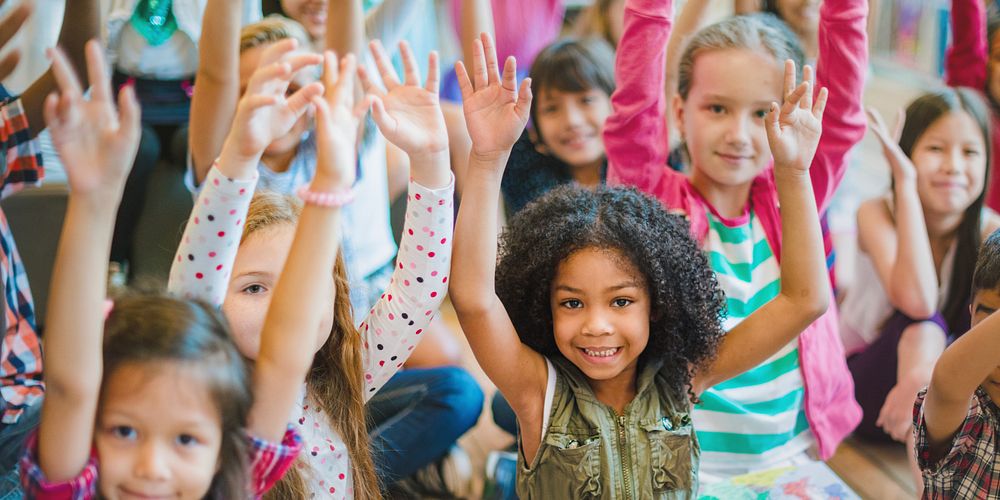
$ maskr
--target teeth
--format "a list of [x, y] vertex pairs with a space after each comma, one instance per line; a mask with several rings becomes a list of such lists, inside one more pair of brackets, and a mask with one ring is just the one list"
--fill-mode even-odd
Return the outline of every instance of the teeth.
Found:
[[600, 350], [596, 350], [585, 348], [583, 350], [587, 355], [595, 357], [608, 357], [612, 356], [617, 353], [619, 348], [613, 348]]

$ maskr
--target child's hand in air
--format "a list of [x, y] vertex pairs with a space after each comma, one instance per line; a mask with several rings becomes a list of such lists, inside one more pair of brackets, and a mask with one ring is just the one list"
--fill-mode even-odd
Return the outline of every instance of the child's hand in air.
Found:
[[118, 96], [119, 113], [115, 108], [101, 44], [92, 39], [86, 46], [87, 69], [92, 88], [90, 99], [84, 100], [83, 90], [64, 53], [59, 49], [49, 49], [49, 55], [52, 60], [52, 70], [59, 89], [48, 96], [44, 104], [45, 122], [51, 132], [53, 143], [65, 167], [72, 195], [93, 195], [96, 199], [119, 200], [138, 147], [140, 132], [140, 109], [131, 86], [126, 87]]
[[313, 183], [317, 190], [324, 191], [349, 188], [354, 182], [356, 175], [356, 156], [358, 124], [365, 111], [363, 106], [354, 107], [354, 77], [357, 67], [356, 58], [352, 53], [339, 60], [339, 68], [337, 57], [332, 51], [325, 51], [324, 56], [323, 95], [311, 98], [316, 110], [317, 157], [317, 173]]
[[784, 88], [785, 98], [783, 104], [772, 103], [771, 108], [765, 119], [768, 142], [773, 156], [776, 169], [787, 168], [803, 172], [807, 172], [814, 157], [822, 130], [822, 119], [827, 100], [828, 93], [826, 88], [820, 89], [814, 104], [812, 89], [815, 82], [812, 67], [806, 65], [803, 69], [803, 82], [796, 87], [795, 82], [795, 63], [787, 59], [785, 63]]
[[521, 135], [528, 120], [531, 101], [530, 79], [522, 80], [519, 90], [516, 84], [516, 62], [514, 57], [508, 57], [504, 65], [502, 79], [499, 72], [495, 47], [492, 38], [484, 32], [474, 45], [473, 81], [461, 61], [456, 64], [456, 72], [463, 99], [463, 107], [469, 133], [472, 139], [472, 155], [487, 158], [507, 154]]
[[894, 132], [890, 135], [883, 119], [879, 112], [873, 108], [868, 108], [869, 127], [882, 145], [883, 151], [892, 171], [893, 180], [897, 183], [913, 183], [916, 179], [916, 168], [899, 146], [898, 142], [905, 119], [905, 112], [899, 111]]
[[446, 152], [448, 148], [448, 136], [439, 102], [439, 81], [438, 56], [436, 52], [431, 52], [428, 61], [428, 76], [425, 83], [421, 86], [418, 66], [411, 48], [404, 40], [399, 45], [404, 67], [404, 83], [400, 82], [386, 52], [378, 40], [370, 42], [370, 49], [386, 89], [385, 91], [372, 81], [363, 66], [358, 68], [358, 73], [372, 106], [373, 118], [385, 138], [411, 156], [418, 155], [427, 155]]
[[238, 160], [255, 163], [272, 142], [288, 133], [297, 121], [308, 110], [311, 99], [323, 93], [323, 85], [318, 82], [308, 84], [286, 97], [290, 84], [299, 70], [323, 62], [320, 54], [295, 52], [297, 42], [292, 38], [273, 44], [264, 51], [261, 64], [251, 77], [245, 92], [239, 102], [227, 145], [233, 148]]

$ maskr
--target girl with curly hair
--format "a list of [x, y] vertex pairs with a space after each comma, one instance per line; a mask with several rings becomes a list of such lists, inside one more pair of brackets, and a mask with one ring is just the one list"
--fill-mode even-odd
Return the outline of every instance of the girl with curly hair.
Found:
[[[677, 67], [677, 92], [671, 99], [671, 117], [688, 153], [690, 171], [686, 175], [664, 168], [668, 152], [664, 116], [665, 47], [672, 31], [672, 1], [626, 0], [624, 32], [616, 58], [617, 91], [612, 98], [614, 112], [605, 125], [605, 143], [608, 160], [608, 183], [634, 186], [658, 198], [667, 208], [687, 214], [693, 235], [705, 251], [727, 297], [724, 330], [729, 331], [776, 296], [788, 276], [785, 251], [793, 247], [782, 236], [784, 208], [776, 181], [776, 161], [766, 142], [768, 103], [784, 97], [782, 80], [800, 78], [795, 72], [782, 74], [782, 61], [796, 57], [795, 41], [756, 16], [736, 16], [699, 30], [688, 42]], [[711, 482], [756, 470], [801, 464], [831, 457], [842, 440], [856, 427], [861, 417], [838, 333], [836, 312], [833, 307], [798, 337], [744, 376], [719, 387], [711, 387], [694, 410], [702, 453], [702, 482]], [[847, 153], [864, 135], [866, 123], [861, 101], [867, 57], [865, 0], [825, 0], [820, 11], [820, 44], [815, 74], [820, 86], [829, 85], [829, 107], [834, 111], [824, 116], [823, 131], [809, 174], [819, 214], [825, 212], [847, 166]], [[804, 64], [801, 79], [808, 81], [814, 72]]]
[[[810, 80], [796, 87], [794, 78], [785, 78], [785, 104], [772, 103], [767, 120], [768, 141], [776, 160], [775, 177], [782, 209], [787, 275], [777, 296], [724, 337], [720, 322], [724, 301], [712, 271], [681, 216], [667, 213], [658, 202], [631, 189], [560, 187], [529, 206], [513, 220], [503, 238], [501, 258], [497, 264], [497, 207], [504, 164], [528, 117], [531, 99], [530, 82], [515, 86], [515, 60], [507, 58], [501, 79], [491, 38], [484, 34], [476, 45], [472, 82], [463, 65], [457, 67], [466, 119], [473, 142], [468, 179], [457, 225], [451, 296], [463, 328], [480, 365], [512, 405], [519, 424], [518, 494], [520, 498], [582, 498], [588, 496], [686, 498], [696, 492], [699, 449], [690, 420], [691, 401], [704, 389], [744, 372], [778, 351], [825, 311], [829, 301], [821, 235], [808, 171], [818, 140], [826, 93], [822, 90], [814, 106]], [[794, 65], [789, 61], [786, 74], [793, 75]]]

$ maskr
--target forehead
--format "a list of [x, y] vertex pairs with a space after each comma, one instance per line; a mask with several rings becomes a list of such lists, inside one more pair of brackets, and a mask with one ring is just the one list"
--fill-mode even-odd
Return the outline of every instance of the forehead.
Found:
[[107, 375], [101, 398], [101, 416], [117, 415], [126, 416], [148, 427], [169, 427], [189, 425], [212, 427], [218, 426], [221, 419], [217, 405], [213, 401], [213, 397], [204, 381], [205, 374], [199, 368], [191, 363], [162, 361], [158, 362], [126, 363]]
[[974, 310], [978, 306], [982, 306], [986, 308], [1000, 310], [1000, 291], [996, 290], [977, 290], [973, 297], [973, 306]]
[[984, 139], [981, 129], [973, 117], [967, 112], [963, 110], [956, 110], [941, 115], [938, 119], [931, 123], [921, 136], [920, 139], [932, 138], [952, 141], [957, 142], [971, 142], [982, 143]]
[[590, 287], [603, 288], [609, 285], [617, 285], [628, 280], [639, 283], [645, 282], [643, 275], [627, 256], [619, 250], [589, 247], [574, 252], [560, 262], [557, 271], [553, 285], [569, 285], [575, 288], [585, 288]]
[[782, 94], [783, 76], [782, 66], [769, 54], [741, 48], [737, 49], [705, 50], [694, 55], [694, 60], [689, 98], [723, 97], [734, 102], [749, 103], [768, 103], [779, 100]]
[[234, 265], [233, 277], [250, 272], [272, 273], [275, 277], [281, 272], [288, 255], [294, 236], [294, 225], [283, 223], [258, 230], [248, 236], [240, 245]]

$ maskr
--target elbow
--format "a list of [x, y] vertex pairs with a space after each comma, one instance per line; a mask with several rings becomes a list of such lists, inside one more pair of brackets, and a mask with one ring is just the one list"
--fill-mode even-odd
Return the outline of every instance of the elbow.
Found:
[[926, 320], [931, 318], [936, 312], [932, 300], [928, 297], [922, 297], [917, 293], [896, 292], [891, 294], [890, 301], [897, 311], [914, 320]]
[[814, 289], [804, 291], [793, 295], [785, 294], [786, 298], [793, 304], [794, 310], [799, 312], [810, 324], [826, 313], [830, 305], [830, 291], [828, 286], [821, 286]]
[[480, 287], [465, 287], [453, 280], [448, 291], [449, 297], [454, 308], [457, 314], [461, 316], [467, 316], [476, 315], [488, 311], [497, 299], [495, 294], [490, 294], [484, 293]]

